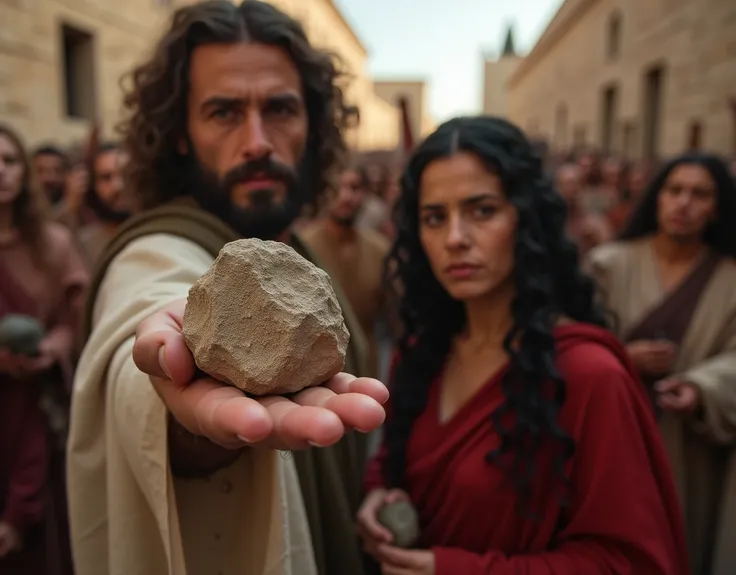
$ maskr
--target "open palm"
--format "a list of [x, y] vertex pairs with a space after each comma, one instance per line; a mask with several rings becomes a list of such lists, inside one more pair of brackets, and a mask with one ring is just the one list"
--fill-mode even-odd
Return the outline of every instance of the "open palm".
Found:
[[327, 446], [336, 443], [351, 428], [366, 432], [378, 429], [385, 419], [383, 404], [388, 398], [388, 391], [380, 381], [369, 378], [358, 378], [346, 373], [340, 373], [321, 386], [306, 389], [289, 397], [272, 396], [256, 399], [248, 398], [238, 389], [208, 377], [193, 380], [197, 371], [193, 356], [184, 341], [181, 325], [187, 300], [183, 299], [172, 303], [140, 324], [133, 352], [134, 361], [140, 370], [149, 375], [157, 392], [178, 422], [191, 433], [203, 436], [224, 447], [239, 448], [245, 444], [287, 450], [303, 449], [310, 445]]

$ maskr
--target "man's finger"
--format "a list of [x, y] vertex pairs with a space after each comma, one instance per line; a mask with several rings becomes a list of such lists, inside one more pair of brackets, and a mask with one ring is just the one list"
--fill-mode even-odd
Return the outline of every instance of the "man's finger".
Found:
[[342, 372], [336, 375], [325, 383], [325, 387], [337, 394], [350, 393], [361, 393], [371, 397], [381, 404], [383, 404], [388, 400], [389, 396], [388, 390], [384, 384], [378, 380], [373, 378], [357, 378], [350, 374]]
[[[197, 435], [203, 435], [200, 425], [198, 407], [203, 396], [210, 391], [220, 389], [224, 385], [209, 378], [197, 380], [184, 387], [178, 385], [166, 378], [150, 377], [155, 390], [177, 421], [191, 433]], [[232, 391], [237, 391], [234, 387]]]
[[317, 446], [327, 446], [336, 443], [345, 434], [345, 429], [339, 417], [334, 413], [324, 408], [309, 406], [301, 406], [288, 399], [276, 396], [272, 396], [258, 400], [267, 409], [273, 420], [274, 424], [273, 440], [270, 445], [274, 448], [294, 450], [303, 448], [309, 444]]
[[374, 399], [362, 394], [351, 393], [335, 396], [327, 400], [323, 407], [335, 413], [341, 420], [345, 426], [357, 429], [359, 431], [366, 433], [373, 431], [379, 428], [384, 422], [386, 415], [384, 408]]
[[188, 383], [194, 375], [196, 367], [191, 353], [188, 349], [181, 333], [181, 322], [187, 300], [177, 300], [144, 321], [138, 326], [136, 340], [133, 350], [133, 359], [139, 369], [145, 373], [156, 377], [169, 378], [180, 384]]
[[231, 387], [227, 388], [223, 387], [209, 392], [203, 396], [196, 408], [198, 421], [203, 434], [215, 443], [227, 447], [242, 447], [243, 443], [254, 444], [262, 441], [270, 436], [273, 430], [273, 422], [267, 410], [255, 400], [246, 397], [238, 390]]

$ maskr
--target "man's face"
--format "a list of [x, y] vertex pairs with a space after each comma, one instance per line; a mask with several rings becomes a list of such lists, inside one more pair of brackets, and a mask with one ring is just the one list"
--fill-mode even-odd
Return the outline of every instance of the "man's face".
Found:
[[559, 193], [568, 204], [573, 205], [578, 201], [582, 190], [582, 182], [583, 175], [582, 170], [577, 166], [572, 164], [568, 164], [560, 167], [557, 173], [556, 179], [556, 183]]
[[33, 166], [36, 177], [51, 202], [55, 203], [61, 200], [64, 192], [65, 180], [66, 173], [63, 158], [57, 154], [37, 154], [33, 160]]
[[367, 192], [364, 182], [358, 172], [354, 170], [347, 170], [340, 176], [339, 186], [337, 194], [330, 204], [330, 215], [334, 220], [343, 225], [352, 225], [362, 206]]
[[123, 171], [128, 160], [127, 154], [118, 150], [110, 150], [97, 155], [94, 161], [93, 172], [93, 209], [102, 220], [113, 222], [122, 222], [131, 215], [131, 203], [129, 195], [125, 193], [123, 182]]
[[94, 164], [94, 190], [98, 197], [106, 204], [115, 209], [123, 209], [129, 207], [123, 192], [123, 177], [122, 173], [128, 158], [126, 154], [120, 151], [114, 150], [99, 154], [96, 158]]
[[188, 142], [181, 142], [182, 151], [194, 157], [194, 172], [191, 193], [200, 204], [223, 219], [243, 235], [273, 239], [287, 229], [300, 212], [304, 199], [297, 186], [297, 172], [305, 150], [308, 133], [308, 120], [299, 72], [287, 54], [279, 48], [260, 44], [206, 44], [195, 49], [191, 57], [187, 124]]

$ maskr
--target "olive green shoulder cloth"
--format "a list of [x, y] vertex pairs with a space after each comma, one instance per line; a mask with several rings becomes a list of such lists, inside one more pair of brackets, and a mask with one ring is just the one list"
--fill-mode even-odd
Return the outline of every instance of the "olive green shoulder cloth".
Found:
[[215, 258], [226, 243], [238, 239], [238, 235], [219, 219], [186, 200], [177, 200], [134, 216], [124, 223], [114, 238], [109, 242], [94, 268], [86, 297], [82, 328], [83, 343], [88, 339], [93, 327], [93, 313], [97, 295], [106, 274], [108, 267], [118, 254], [131, 242], [145, 236], [157, 234], [167, 234], [181, 237], [199, 245]]
[[[106, 274], [108, 267], [117, 255], [131, 242], [145, 236], [157, 234], [167, 234], [181, 237], [198, 245], [215, 259], [225, 244], [240, 239], [237, 233], [218, 218], [198, 207], [191, 199], [180, 199], [147, 211], [133, 217], [123, 224], [114, 238], [109, 242], [93, 270], [85, 302], [82, 329], [82, 343], [86, 343], [91, 333], [93, 325], [93, 312], [98, 292]], [[333, 285], [344, 315], [346, 325], [351, 335], [345, 370], [358, 375], [365, 374], [367, 351], [365, 338], [347, 299], [338, 285]], [[295, 235], [292, 239], [292, 246], [303, 257], [322, 268], [316, 255]]]

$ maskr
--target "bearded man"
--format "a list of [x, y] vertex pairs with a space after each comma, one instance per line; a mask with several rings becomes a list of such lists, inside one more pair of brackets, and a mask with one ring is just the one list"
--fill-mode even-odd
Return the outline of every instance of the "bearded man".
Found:
[[389, 251], [390, 245], [388, 239], [372, 229], [357, 227], [356, 220], [365, 203], [368, 192], [368, 181], [363, 169], [356, 166], [343, 171], [339, 180], [338, 190], [327, 206], [326, 214], [303, 232], [303, 238], [324, 263], [333, 281], [340, 285], [354, 311], [367, 340], [369, 355], [369, 373], [374, 376], [379, 373], [378, 348], [376, 325], [386, 310], [386, 294], [382, 279], [384, 260]]
[[[97, 263], [85, 323], [87, 341], [76, 376], [69, 450], [69, 498], [74, 557], [78, 575], [193, 575], [219, 573], [266, 575], [360, 575], [362, 566], [353, 526], [366, 454], [364, 436], [348, 430], [374, 431], [383, 421], [387, 391], [379, 381], [340, 374], [323, 385], [291, 396], [253, 400], [237, 389], [199, 375], [180, 332], [187, 290], [209, 269], [223, 243], [248, 236], [287, 242], [307, 259], [316, 259], [289, 229], [303, 207], [328, 189], [327, 174], [345, 151], [340, 131], [348, 114], [333, 57], [312, 48], [299, 24], [272, 6], [255, 0], [234, 4], [226, 0], [214, 0], [178, 9], [149, 61], [135, 70], [125, 103], [129, 116], [123, 127], [125, 149], [129, 154], [128, 183], [145, 211], [124, 224]], [[361, 372], [364, 339], [338, 289], [351, 338], [346, 371]], [[294, 450], [293, 456], [279, 456], [278, 450]]]
[[88, 267], [93, 268], [97, 260], [104, 251], [108, 243], [115, 235], [120, 227], [132, 214], [132, 208], [129, 196], [124, 189], [122, 174], [127, 160], [127, 155], [115, 142], [107, 142], [100, 145], [90, 161], [90, 182], [85, 197], [86, 206], [94, 220], [79, 229], [78, 237], [82, 252]]

